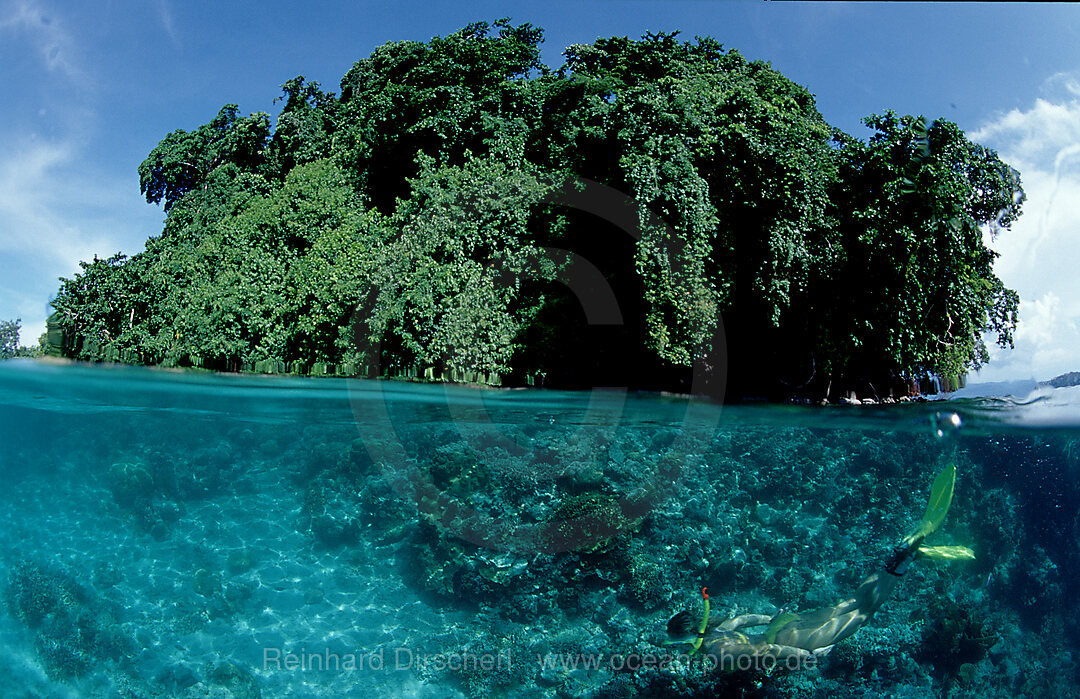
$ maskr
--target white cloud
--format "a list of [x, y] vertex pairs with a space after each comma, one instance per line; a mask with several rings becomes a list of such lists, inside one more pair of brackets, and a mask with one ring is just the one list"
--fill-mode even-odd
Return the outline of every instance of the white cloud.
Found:
[[144, 240], [160, 214], [143, 205], [137, 196], [137, 185], [102, 173], [78, 158], [76, 150], [66, 142], [40, 143], [27, 139], [28, 143], [14, 151], [0, 154], [0, 318], [19, 317], [23, 319], [22, 343], [33, 343], [44, 329], [48, 298], [58, 287], [57, 277], [70, 275], [79, 269], [78, 261], [93, 259], [94, 255], [107, 256], [121, 249], [132, 254], [131, 240]]
[[161, 211], [142, 202], [134, 176], [129, 179], [109, 174], [81, 158], [80, 150], [70, 141], [42, 142], [29, 137], [14, 140], [25, 144], [10, 152], [0, 152], [0, 319], [19, 317], [23, 318], [22, 342], [32, 344], [43, 331], [49, 297], [58, 289], [58, 276], [69, 277], [80, 268], [78, 262], [122, 251], [129, 255], [139, 251], [148, 235], [160, 231]]
[[43, 260], [70, 265], [72, 260], [92, 258], [94, 252], [115, 247], [115, 241], [92, 220], [81, 222], [67, 213], [72, 209], [99, 209], [99, 221], [115, 196], [110, 186], [104, 182], [85, 179], [70, 171], [73, 157], [70, 145], [62, 143], [32, 144], [0, 158], [0, 253], [28, 253], [40, 255]]
[[1080, 97], [1080, 81], [1075, 74], [1067, 72], [1060, 72], [1045, 80], [1043, 87], [1043, 91], [1049, 94], [1066, 95], [1071, 95], [1075, 97]]
[[32, 43], [46, 67], [51, 71], [61, 73], [75, 80], [82, 80], [85, 76], [76, 57], [77, 51], [75, 45], [60, 18], [46, 11], [39, 2], [32, 0], [24, 0], [7, 5], [0, 16], [0, 30], [29, 39]]
[[972, 140], [982, 143], [1002, 143], [1000, 150], [1008, 149], [1008, 153], [1017, 160], [1017, 166], [1043, 164], [1057, 156], [1062, 148], [1080, 142], [1080, 105], [1074, 99], [1067, 103], [1053, 103], [1039, 97], [1032, 108], [1026, 111], [1015, 109], [982, 127], [969, 135]]
[[168, 4], [166, 0], [157, 0], [156, 5], [159, 19], [164, 30], [175, 47], [180, 48], [181, 45], [172, 14]]
[[[1025, 378], [1045, 380], [1077, 366], [1077, 349], [1080, 345], [1080, 308], [1075, 302], [1070, 309], [1054, 291], [1048, 291], [1039, 298], [1021, 301], [1020, 313], [1022, 321], [1018, 326], [1014, 339], [1015, 348], [1011, 350], [996, 347], [991, 350], [992, 364], [980, 374], [980, 380], [1003, 380]], [[986, 377], [987, 373], [993, 374], [993, 378]]]
[[979, 373], [978, 381], [993, 381], [1026, 378], [1047, 379], [1064, 371], [1080, 370], [1080, 80], [1074, 75], [1061, 73], [1051, 77], [1044, 86], [1044, 97], [1037, 99], [1029, 110], [1013, 110], [1000, 116], [968, 135], [973, 140], [995, 148], [1006, 161], [1020, 170], [1027, 198], [1023, 214], [1010, 231], [1003, 231], [990, 246], [1001, 254], [994, 268], [1005, 283], [1022, 297], [1014, 350], [991, 349], [991, 363]]
[[140, 249], [148, 234], [160, 230], [160, 210], [149, 208], [140, 199], [133, 169], [129, 177], [116, 175], [86, 157], [88, 145], [100, 138], [91, 70], [78, 61], [78, 43], [66, 27], [74, 25], [36, 0], [19, 0], [6, 4], [0, 0], [0, 41], [8, 52], [20, 52], [39, 59], [44, 70], [33, 78], [41, 94], [48, 95], [48, 108], [37, 109], [38, 119], [25, 122], [16, 117], [16, 103], [0, 104], [0, 203], [0, 319], [23, 318], [22, 342], [33, 343], [44, 329], [48, 300], [58, 287], [58, 276], [69, 277], [79, 269], [78, 262], [122, 250], [130, 254]]

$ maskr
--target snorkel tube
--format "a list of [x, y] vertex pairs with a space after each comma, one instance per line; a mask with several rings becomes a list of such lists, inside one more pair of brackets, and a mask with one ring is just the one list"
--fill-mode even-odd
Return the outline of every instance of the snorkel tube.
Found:
[[701, 593], [704, 605], [704, 613], [698, 629], [697, 637], [692, 644], [692, 649], [688, 655], [692, 656], [697, 653], [700, 649], [703, 643], [709, 619], [710, 607], [709, 597], [707, 591], [707, 587], [703, 587]]

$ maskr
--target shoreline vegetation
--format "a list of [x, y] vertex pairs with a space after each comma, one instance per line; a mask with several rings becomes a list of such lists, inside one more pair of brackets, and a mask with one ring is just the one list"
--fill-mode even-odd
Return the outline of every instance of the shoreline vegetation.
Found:
[[[933, 382], [932, 378], [927, 378], [936, 391], [922, 391], [920, 382], [920, 392], [889, 399], [879, 399], [871, 397], [841, 396], [828, 401], [814, 402], [806, 399], [792, 398], [786, 401], [788, 404], [809, 406], [844, 405], [882, 405], [950, 399], [950, 394], [968, 386], [962, 379], [956, 387]], [[308, 378], [359, 378], [358, 375], [342, 373], [336, 371], [319, 374], [309, 373], [258, 371], [253, 370], [225, 371], [195, 367], [151, 365], [137, 365], [145, 368], [170, 372], [186, 372], [212, 374], [224, 376], [254, 376]], [[83, 365], [102, 364], [110, 366], [134, 366], [130, 363], [71, 359], [25, 347], [21, 347], [18, 353], [0, 356], [0, 360], [14, 358], [27, 359], [42, 363], [58, 365]], [[500, 390], [524, 390], [532, 388], [545, 388], [542, 384], [525, 386], [501, 385], [490, 383], [458, 381], [453, 382], [423, 377], [397, 376], [385, 376], [373, 380], [399, 381], [427, 383], [449, 383], [468, 387]], [[1067, 372], [1043, 381], [1030, 380], [1031, 389], [1053, 389], [1080, 386], [1080, 372]], [[668, 397], [690, 399], [694, 394], [683, 392], [660, 390], [649, 392]], [[1001, 381], [977, 384], [984, 386], [997, 386]], [[743, 398], [742, 402], [757, 402], [765, 399]], [[722, 402], [729, 402], [720, 397], [709, 397]]]
[[[439, 383], [470, 388], [513, 391], [540, 389], [577, 391], [594, 390], [619, 390], [624, 387], [612, 386], [600, 386], [583, 389], [552, 388], [536, 383], [523, 386], [507, 385], [476, 381], [453, 381], [448, 379], [398, 375], [372, 377], [346, 373], [330, 372], [320, 374], [312, 373], [261, 371], [242, 369], [238, 371], [227, 371], [200, 367], [133, 364], [105, 359], [96, 360], [74, 359], [47, 353], [25, 352], [11, 357], [60, 366], [77, 366], [136, 367], [173, 373], [210, 374], [219, 376], [316, 379], [353, 379], [434, 384]], [[949, 399], [937, 397], [956, 389], [942, 389], [940, 393], [922, 392], [896, 397], [877, 398], [852, 395], [838, 397], [828, 401], [813, 402], [808, 399], [792, 398], [784, 402], [790, 405], [813, 406], [848, 405], [855, 406], [864, 405], [869, 406], [924, 402]], [[665, 390], [630, 389], [637, 392], [681, 399], [704, 398], [721, 404], [735, 402], [720, 396]], [[763, 403], [769, 401], [763, 397], [748, 396], [739, 398], [738, 403]], [[1052, 387], [1055, 380], [1038, 382], [1038, 386]]]
[[348, 70], [336, 95], [299, 76], [284, 83], [278, 119], [226, 105], [205, 125], [168, 134], [138, 168], [143, 194], [166, 211], [165, 227], [135, 256], [96, 257], [59, 285], [42, 350], [75, 359], [229, 371], [355, 376], [574, 389], [602, 385], [748, 399], [824, 402], [858, 396], [879, 400], [909, 396], [934, 377], [950, 388], [989, 359], [982, 337], [995, 332], [1000, 345], [1011, 346], [1020, 299], [993, 274], [994, 253], [982, 241], [1011, 227], [1024, 199], [1019, 173], [948, 121], [885, 113], [864, 120], [873, 133], [865, 142], [826, 124], [807, 89], [707, 37], [682, 42], [675, 33], [609, 38], [564, 49], [565, 64], [553, 70], [540, 61], [541, 28], [501, 20], [471, 24], [448, 37], [386, 43]]

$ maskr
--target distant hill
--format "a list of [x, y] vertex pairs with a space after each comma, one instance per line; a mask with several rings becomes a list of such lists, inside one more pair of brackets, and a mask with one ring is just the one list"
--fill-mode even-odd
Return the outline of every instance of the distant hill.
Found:
[[1062, 374], [1051, 379], [1045, 382], [1040, 382], [1040, 386], [1050, 386], [1054, 388], [1060, 388], [1080, 385], [1080, 372], [1075, 371]]
[[948, 396], [952, 398], [977, 398], [1014, 396], [1012, 397], [1025, 397], [1041, 385], [1032, 379], [992, 382], [972, 383]]
[[1080, 385], [1080, 372], [1068, 372], [1046, 381], [1036, 381], [1032, 379], [1025, 379], [995, 382], [972, 383], [956, 392], [949, 394], [949, 398], [1005, 397], [1003, 396], [1024, 397], [1041, 388], [1062, 388]]

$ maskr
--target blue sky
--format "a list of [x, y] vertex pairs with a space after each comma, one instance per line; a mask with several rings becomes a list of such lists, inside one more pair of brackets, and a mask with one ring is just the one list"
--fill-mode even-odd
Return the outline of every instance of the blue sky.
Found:
[[41, 0], [0, 0], [0, 61], [6, 81], [0, 108], [0, 319], [22, 317], [24, 343], [33, 343], [42, 330], [57, 277], [72, 275], [80, 259], [141, 251], [145, 238], [160, 231], [163, 213], [141, 199], [136, 169], [165, 133], [206, 123], [224, 103], [238, 103], [242, 112], [275, 111], [281, 83], [301, 74], [333, 90], [352, 63], [387, 41], [446, 35], [471, 22], [507, 16], [545, 28], [545, 62], [557, 67], [563, 47], [608, 36], [679, 30], [687, 37], [708, 34], [752, 59], [765, 60], [816, 95], [819, 109], [828, 122], [863, 137], [860, 117], [887, 109], [949, 119], [1020, 168], [1029, 197], [1024, 218], [992, 243], [1001, 253], [999, 273], [1024, 299], [1016, 350], [999, 353], [977, 379], [1045, 378], [1080, 366], [1080, 7], [1061, 5], [811, 3], [585, 0], [523, 4], [496, 2], [350, 2], [301, 4], [275, 1], [218, 3], [153, 0], [82, 3]]

